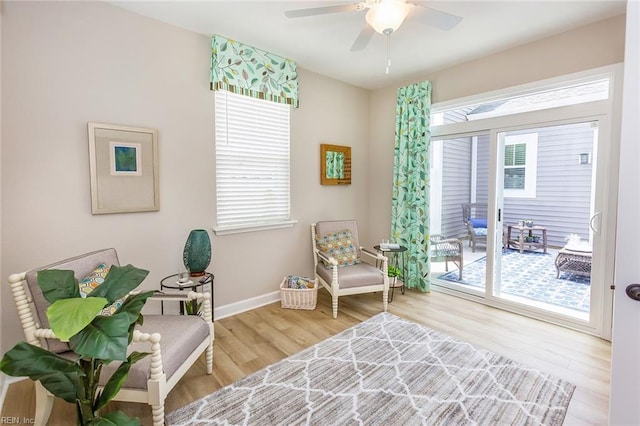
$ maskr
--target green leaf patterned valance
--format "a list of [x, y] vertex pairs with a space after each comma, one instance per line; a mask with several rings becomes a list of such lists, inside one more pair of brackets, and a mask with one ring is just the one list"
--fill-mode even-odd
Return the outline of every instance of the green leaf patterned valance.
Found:
[[253, 97], [291, 105], [297, 108], [298, 104], [298, 83], [296, 69], [296, 62], [215, 34], [212, 38], [211, 68], [210, 72], [211, 90], [223, 89], [236, 93]]

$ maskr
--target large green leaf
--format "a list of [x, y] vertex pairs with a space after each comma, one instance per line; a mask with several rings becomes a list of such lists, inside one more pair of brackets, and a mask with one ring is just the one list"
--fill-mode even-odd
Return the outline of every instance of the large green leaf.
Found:
[[107, 303], [106, 298], [78, 298], [60, 299], [49, 306], [46, 312], [51, 328], [57, 337], [62, 341], [67, 341], [93, 321], [96, 316], [104, 307]]
[[78, 284], [74, 276], [74, 272], [70, 270], [43, 270], [37, 272], [37, 280], [45, 298], [49, 303], [53, 303], [57, 300], [62, 299], [80, 297], [80, 294]]
[[0, 364], [0, 371], [11, 376], [26, 376], [35, 381], [39, 380], [46, 389], [56, 396], [73, 404], [78, 396], [76, 391], [79, 387], [79, 377], [84, 374], [79, 366], [73, 362], [39, 347], [21, 341], [5, 354]]
[[69, 341], [71, 349], [81, 356], [89, 358], [95, 358], [106, 361], [117, 360], [123, 361], [126, 360], [126, 353], [129, 342], [129, 319], [127, 314], [123, 312], [108, 316], [98, 316], [87, 326], [72, 337]]
[[128, 314], [130, 323], [134, 323], [137, 322], [141, 311], [145, 304], [147, 299], [152, 296], [155, 292], [155, 290], [152, 290], [132, 295], [127, 298], [116, 312], [119, 313], [124, 312]]
[[151, 353], [132, 352], [129, 356], [126, 362], [122, 363], [109, 379], [102, 392], [97, 399], [94, 409], [99, 410], [105, 406], [120, 390], [125, 381], [130, 370], [131, 366]]
[[139, 418], [129, 418], [126, 414], [121, 411], [117, 411], [108, 413], [101, 417], [94, 418], [90, 422], [86, 423], [86, 426], [140, 426], [140, 422]]
[[149, 271], [135, 267], [131, 265], [127, 265], [123, 267], [113, 265], [106, 277], [104, 282], [91, 292], [87, 297], [103, 297], [107, 299], [110, 304], [121, 298], [137, 287], [146, 277]]

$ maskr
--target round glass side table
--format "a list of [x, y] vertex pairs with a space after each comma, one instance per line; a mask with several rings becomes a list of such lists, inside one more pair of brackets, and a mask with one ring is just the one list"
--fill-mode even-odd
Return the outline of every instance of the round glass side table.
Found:
[[379, 245], [375, 245], [374, 248], [377, 252], [385, 254], [390, 252], [389, 259], [389, 266], [394, 266], [400, 269], [402, 275], [395, 277], [389, 277], [394, 279], [392, 284], [390, 281], [391, 293], [389, 301], [390, 304], [393, 300], [394, 291], [396, 287], [400, 287], [402, 294], [405, 294], [404, 278], [406, 275], [406, 252], [409, 248], [402, 246], [395, 248], [383, 248]]
[[[213, 289], [214, 275], [205, 271], [204, 275], [197, 277], [189, 277], [189, 281], [183, 283], [179, 282], [179, 278], [180, 274], [173, 274], [163, 278], [160, 282], [161, 292], [165, 289], [177, 290], [182, 291], [186, 290], [197, 291], [198, 287], [203, 287], [208, 284], [211, 284], [210, 290], [212, 313], [213, 316], [213, 300], [214, 302]], [[192, 313], [197, 313], [198, 308], [198, 304], [197, 300], [192, 300], [190, 309]], [[185, 310], [185, 302], [180, 300], [180, 314], [184, 316]], [[161, 301], [161, 313], [164, 314], [164, 301]]]

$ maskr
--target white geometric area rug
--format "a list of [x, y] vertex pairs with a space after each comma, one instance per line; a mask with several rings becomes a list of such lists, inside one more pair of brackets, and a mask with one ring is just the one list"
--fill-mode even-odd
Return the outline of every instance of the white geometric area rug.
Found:
[[575, 386], [491, 352], [473, 346], [388, 313], [381, 313], [341, 333], [223, 388], [168, 415], [166, 419], [169, 425], [198, 425], [213, 424], [236, 425], [401, 425], [423, 424], [430, 425], [562, 425]]

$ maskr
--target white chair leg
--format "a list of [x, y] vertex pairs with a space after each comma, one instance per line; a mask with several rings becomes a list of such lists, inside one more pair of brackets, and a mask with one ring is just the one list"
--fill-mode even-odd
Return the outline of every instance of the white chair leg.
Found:
[[41, 384], [39, 381], [35, 381], [36, 406], [34, 424], [37, 426], [46, 426], [49, 417], [52, 410], [53, 405], [54, 401], [54, 396], [47, 391]]
[[164, 404], [160, 404], [162, 405], [152, 405], [153, 426], [163, 426], [164, 424]]
[[213, 372], [213, 344], [212, 344], [207, 347], [207, 348], [205, 352], [206, 358], [207, 375], [211, 375]]
[[388, 306], [388, 290], [384, 290], [383, 293], [383, 309], [386, 313]]
[[332, 300], [333, 318], [335, 319], [337, 318], [338, 308], [338, 297], [333, 295]]

